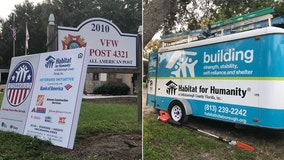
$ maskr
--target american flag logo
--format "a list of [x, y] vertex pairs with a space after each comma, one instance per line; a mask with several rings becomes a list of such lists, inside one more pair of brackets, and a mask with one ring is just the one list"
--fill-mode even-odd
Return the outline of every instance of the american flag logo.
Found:
[[72, 88], [72, 85], [68, 84], [64, 86], [67, 91]]
[[13, 40], [17, 41], [16, 40], [16, 28], [14, 26], [12, 29], [11, 27]]
[[8, 101], [12, 106], [16, 107], [23, 103], [25, 101], [29, 94], [31, 90], [33, 83], [33, 69], [31, 63], [27, 61], [22, 61], [15, 67], [10, 77], [9, 78], [7, 86], [7, 90], [6, 92]]

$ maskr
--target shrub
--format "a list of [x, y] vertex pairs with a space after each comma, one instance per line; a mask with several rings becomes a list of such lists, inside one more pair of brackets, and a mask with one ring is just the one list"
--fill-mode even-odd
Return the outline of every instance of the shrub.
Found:
[[118, 84], [107, 83], [102, 85], [101, 86], [94, 89], [94, 93], [97, 94], [101, 94], [118, 95], [127, 95], [129, 93], [130, 89], [130, 87], [124, 83]]
[[98, 88], [100, 88], [101, 84], [94, 84], [93, 89], [93, 93], [96, 94], [100, 94], [96, 92], [98, 92]]

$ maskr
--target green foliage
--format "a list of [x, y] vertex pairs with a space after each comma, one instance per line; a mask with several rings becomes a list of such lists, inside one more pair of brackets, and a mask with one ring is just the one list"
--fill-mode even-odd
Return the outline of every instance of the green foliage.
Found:
[[89, 0], [59, 0], [47, 1], [37, 4], [31, 3], [33, 2], [26, 1], [15, 6], [16, 9], [10, 14], [7, 20], [1, 19], [4, 17], [0, 17], [0, 55], [3, 59], [3, 63], [0, 64], [1, 67], [9, 68], [13, 50], [13, 44], [12, 33], [10, 28], [13, 23], [13, 14], [15, 14], [16, 20], [17, 35], [16, 44], [16, 56], [24, 55], [25, 49], [25, 31], [26, 23], [28, 23], [28, 28], [30, 37], [29, 42], [29, 54], [46, 52], [47, 48], [46, 46], [47, 38], [46, 34], [47, 28], [48, 18], [51, 13], [54, 13], [56, 24], [61, 26], [76, 27], [85, 20], [96, 17], [104, 18], [112, 21], [123, 33], [132, 33], [136, 34], [139, 26], [142, 24], [142, 2], [139, 0], [95, 0], [97, 1]]
[[51, 145], [49, 142], [40, 140], [29, 136], [25, 136], [10, 132], [6, 132], [0, 131], [0, 139], [1, 143], [0, 148], [0, 159], [35, 159], [44, 159], [46, 156], [43, 150], [46, 146], [50, 146]]
[[94, 93], [96, 94], [100, 94], [117, 95], [127, 95], [129, 93], [130, 89], [130, 87], [124, 83], [119, 84], [115, 83], [108, 83], [104, 84], [94, 89]]
[[94, 84], [93, 86], [93, 90], [95, 94], [96, 94], [96, 93], [98, 89], [102, 84]]
[[[176, 7], [176, 12], [169, 13], [167, 17], [164, 17], [163, 34], [169, 34], [173, 32], [179, 32], [185, 29], [187, 30], [190, 29], [192, 30], [207, 27], [205, 23], [215, 22], [233, 17], [238, 15], [247, 13], [262, 9], [269, 7], [275, 7], [276, 13], [277, 13], [283, 16], [284, 14], [284, 1], [266, 0], [247, 0], [243, 1], [213, 0], [180, 0], [182, 1], [173, 0], [172, 2], [174, 7]], [[182, 27], [177, 29], [176, 26]]]
[[283, 4], [282, 2], [278, 2], [273, 0], [259, 0], [241, 1], [230, 1], [222, 0], [218, 0], [213, 3], [217, 6], [216, 10], [217, 12], [212, 16], [212, 20], [216, 22], [222, 20], [234, 17], [235, 16], [242, 14], [246, 14], [246, 13], [255, 11], [263, 9], [269, 7], [275, 7], [278, 3], [282, 3]]

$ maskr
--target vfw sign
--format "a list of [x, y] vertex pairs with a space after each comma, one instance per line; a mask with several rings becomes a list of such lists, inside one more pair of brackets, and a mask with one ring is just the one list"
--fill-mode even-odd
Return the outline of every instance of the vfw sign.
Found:
[[105, 19], [99, 18], [93, 18], [85, 21], [80, 24], [77, 28], [73, 28], [60, 26], [58, 28], [58, 49], [63, 50], [82, 47], [86, 47], [90, 48], [88, 52], [90, 57], [89, 66], [93, 67], [108, 68], [137, 68], [136, 43], [137, 35], [133, 34], [123, 33], [120, 30], [116, 25], [109, 21]]

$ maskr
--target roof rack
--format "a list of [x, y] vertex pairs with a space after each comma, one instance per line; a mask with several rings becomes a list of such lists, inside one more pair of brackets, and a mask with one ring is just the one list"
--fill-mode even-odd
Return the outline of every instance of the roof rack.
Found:
[[261, 10], [234, 17], [229, 19], [223, 20], [218, 22], [210, 23], [209, 28], [209, 30], [200, 29], [187, 31], [161, 36], [162, 46], [163, 47], [171, 46], [186, 43], [211, 37], [221, 36], [239, 32], [241, 32], [258, 28], [269, 26], [276, 24], [280, 24], [284, 22], [284, 20], [282, 17], [278, 17], [274, 18], [273, 17], [272, 13], [274, 12], [274, 8], [270, 7]]
[[186, 43], [197, 40], [206, 38], [207, 34], [207, 30], [201, 29], [199, 29], [197, 30], [184, 31], [184, 32], [170, 34], [161, 36], [161, 40], [163, 43], [163, 47], [181, 44]]

